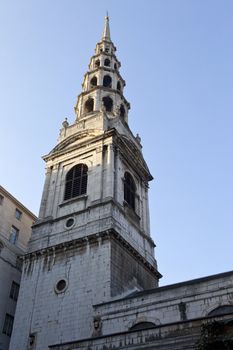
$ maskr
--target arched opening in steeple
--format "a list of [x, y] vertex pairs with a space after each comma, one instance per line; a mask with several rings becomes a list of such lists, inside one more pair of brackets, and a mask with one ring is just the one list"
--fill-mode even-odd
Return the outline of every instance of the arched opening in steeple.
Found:
[[104, 61], [104, 66], [105, 66], [109, 67], [110, 65], [110, 61], [107, 57]]
[[92, 77], [92, 79], [90, 81], [90, 87], [92, 88], [96, 86], [97, 86], [97, 77], [96, 76]]
[[108, 97], [103, 97], [102, 101], [103, 101], [104, 106], [107, 112], [112, 112], [113, 105], [113, 101], [110, 97], [106, 96]]
[[111, 88], [112, 86], [112, 79], [109, 75], [105, 75], [103, 79], [103, 86], [106, 87]]
[[87, 113], [92, 112], [94, 109], [94, 99], [92, 98], [88, 98], [86, 102], [85, 103], [84, 108], [84, 112]]
[[124, 177], [124, 199], [127, 204], [134, 210], [135, 210], [135, 201], [136, 187], [135, 183], [131, 174], [127, 172], [125, 172]]
[[121, 84], [119, 80], [117, 83], [117, 90], [121, 91]]
[[122, 103], [119, 110], [120, 112], [120, 117], [125, 117], [125, 108], [123, 104]]
[[114, 69], [117, 69], [117, 64], [115, 62], [114, 67]]
[[95, 66], [97, 69], [100, 65], [100, 60], [98, 58], [95, 62]]
[[87, 187], [87, 183], [88, 175], [87, 176], [88, 168], [86, 164], [79, 163], [81, 164], [76, 165], [69, 170], [66, 176], [65, 187], [65, 191], [64, 200], [66, 200], [82, 195], [86, 194]]

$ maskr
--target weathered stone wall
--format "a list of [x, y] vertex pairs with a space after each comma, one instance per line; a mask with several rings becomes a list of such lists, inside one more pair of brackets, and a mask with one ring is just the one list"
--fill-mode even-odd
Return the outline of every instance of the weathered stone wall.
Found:
[[107, 336], [102, 336], [90, 339], [86, 339], [82, 341], [71, 342], [64, 344], [51, 345], [48, 349], [55, 350], [120, 350], [124, 349], [135, 350], [192, 350], [196, 349], [196, 345], [199, 339], [200, 339], [201, 327], [203, 323], [217, 321], [227, 322], [231, 319], [232, 315], [227, 315], [229, 316], [215, 317], [190, 321], [180, 322], [174, 324], [162, 325], [148, 329], [111, 334]]
[[154, 288], [157, 286], [158, 280], [154, 272], [148, 269], [146, 269], [143, 263], [127, 249], [121, 244], [114, 239], [111, 244], [111, 294], [114, 298], [116, 295], [129, 293], [135, 290], [141, 290]]
[[[25, 261], [22, 279], [22, 286], [20, 290], [19, 301], [17, 305], [16, 316], [10, 350], [25, 350], [27, 345], [29, 334], [35, 334], [36, 340], [36, 350], [46, 350], [48, 345], [57, 342], [58, 339], [62, 342], [79, 338], [90, 337], [92, 332], [93, 303], [109, 300], [110, 282], [110, 250], [109, 241], [95, 239], [93, 242], [84, 242], [82, 246], [62, 250], [54, 255], [53, 253], [45, 253], [40, 256]], [[63, 278], [67, 283], [67, 288], [62, 293], [57, 293], [55, 289], [56, 283]]]
[[152, 322], [156, 325], [161, 325], [200, 318], [207, 316], [210, 311], [222, 305], [233, 305], [233, 272], [230, 272], [217, 275], [158, 288], [148, 291], [140, 292], [130, 297], [117, 300], [104, 304], [95, 306], [95, 315], [100, 317], [102, 322], [102, 334], [106, 335], [111, 333], [128, 331], [133, 326], [142, 322]]

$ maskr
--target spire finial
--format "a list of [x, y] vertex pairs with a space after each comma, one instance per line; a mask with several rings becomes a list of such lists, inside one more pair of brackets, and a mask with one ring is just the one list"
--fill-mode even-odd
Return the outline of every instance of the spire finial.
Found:
[[107, 40], [111, 41], [110, 34], [109, 18], [108, 11], [106, 12], [105, 21], [104, 29], [103, 33], [102, 40]]

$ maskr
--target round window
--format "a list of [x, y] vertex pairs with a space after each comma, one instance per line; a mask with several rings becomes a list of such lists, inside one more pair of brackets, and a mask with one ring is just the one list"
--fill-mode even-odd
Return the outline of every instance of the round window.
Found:
[[75, 218], [68, 218], [65, 223], [65, 227], [68, 228], [69, 228], [73, 227], [75, 222], [74, 219]]
[[67, 281], [64, 279], [59, 280], [56, 284], [55, 289], [55, 290], [57, 293], [61, 293], [65, 291], [68, 285]]

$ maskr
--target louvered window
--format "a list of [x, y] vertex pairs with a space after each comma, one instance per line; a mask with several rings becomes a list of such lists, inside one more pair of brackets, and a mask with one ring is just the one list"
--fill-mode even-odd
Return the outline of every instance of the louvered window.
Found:
[[134, 210], [135, 210], [135, 199], [136, 187], [133, 179], [131, 175], [127, 172], [126, 171], [124, 178], [124, 199], [130, 207]]
[[67, 200], [81, 195], [86, 194], [87, 186], [87, 182], [88, 174], [87, 176], [88, 168], [85, 164], [79, 164], [70, 169], [66, 176], [65, 193], [64, 200]]

